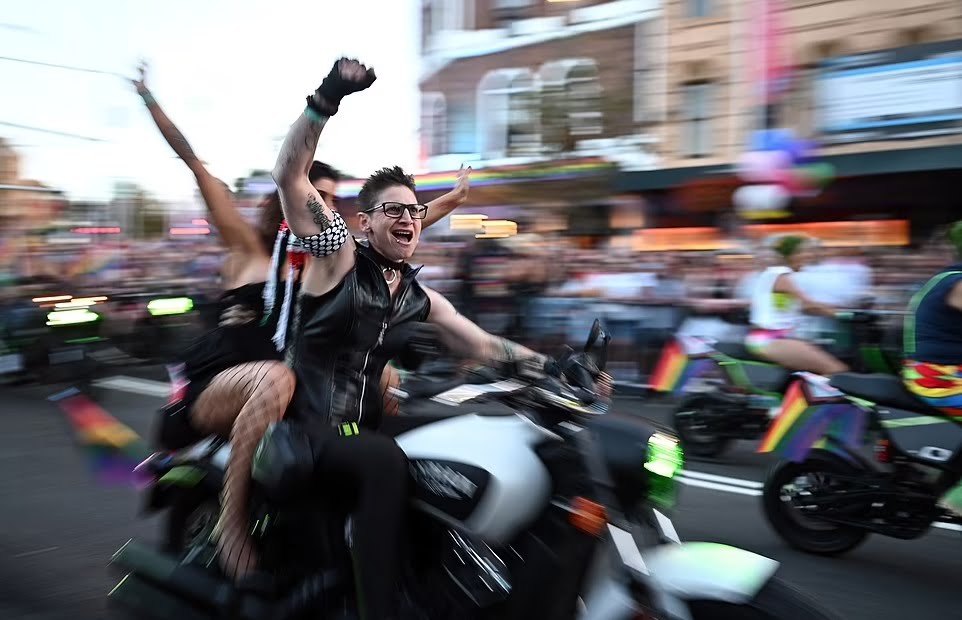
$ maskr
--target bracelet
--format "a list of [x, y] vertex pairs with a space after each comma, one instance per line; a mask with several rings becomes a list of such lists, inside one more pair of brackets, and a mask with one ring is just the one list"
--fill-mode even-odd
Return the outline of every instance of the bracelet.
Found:
[[150, 91], [145, 90], [141, 95], [141, 96], [144, 101], [146, 105], [156, 104], [156, 101]]
[[307, 106], [304, 111], [305, 116], [313, 123], [326, 123], [330, 118], [319, 113], [309, 106]]

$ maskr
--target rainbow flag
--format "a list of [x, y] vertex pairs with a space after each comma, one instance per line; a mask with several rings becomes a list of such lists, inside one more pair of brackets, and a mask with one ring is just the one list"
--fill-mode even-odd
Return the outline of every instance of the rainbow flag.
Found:
[[64, 413], [74, 429], [77, 440], [87, 453], [91, 471], [99, 482], [106, 484], [136, 485], [142, 482], [134, 470], [150, 453], [140, 436], [108, 413], [89, 397], [75, 388], [50, 396], [49, 400], [57, 404]]
[[[536, 181], [553, 181], [574, 179], [613, 170], [613, 165], [606, 160], [595, 158], [555, 162], [543, 166], [517, 165], [483, 169], [479, 168], [472, 171], [470, 183], [472, 187]], [[416, 182], [419, 191], [433, 191], [453, 188], [457, 182], [458, 170], [417, 175]], [[338, 196], [344, 198], [352, 198], [357, 196], [365, 180], [345, 180], [338, 184]]]
[[676, 395], [682, 391], [689, 380], [702, 375], [713, 366], [714, 361], [708, 358], [689, 358], [682, 344], [676, 339], [666, 345], [652, 374], [649, 383], [652, 390], [659, 392], [671, 392]]
[[856, 448], [860, 445], [866, 429], [866, 412], [846, 401], [820, 403], [811, 401], [805, 389], [805, 380], [798, 380], [791, 385], [783, 400], [781, 410], [758, 449], [759, 453], [775, 453], [788, 460], [802, 462], [813, 448], [832, 449], [830, 438], [846, 446]]

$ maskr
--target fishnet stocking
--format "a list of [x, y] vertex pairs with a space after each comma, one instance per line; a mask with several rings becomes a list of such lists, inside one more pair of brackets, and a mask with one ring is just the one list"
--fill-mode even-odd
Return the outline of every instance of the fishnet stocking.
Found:
[[231, 450], [222, 492], [222, 506], [219, 520], [215, 530], [221, 566], [228, 575], [237, 580], [256, 568], [258, 562], [248, 530], [250, 477], [254, 452], [269, 425], [282, 419], [293, 396], [295, 381], [293, 372], [282, 363], [275, 361], [264, 361], [239, 365], [218, 374], [198, 398], [192, 410], [192, 421], [199, 430], [230, 436]]

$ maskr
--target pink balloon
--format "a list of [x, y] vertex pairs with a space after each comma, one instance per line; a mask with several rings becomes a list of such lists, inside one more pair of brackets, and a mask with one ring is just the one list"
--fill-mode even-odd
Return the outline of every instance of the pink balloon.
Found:
[[739, 175], [743, 180], [753, 183], [776, 183], [777, 175], [790, 168], [792, 163], [790, 155], [783, 151], [751, 151], [743, 154], [740, 159]]
[[766, 177], [768, 169], [768, 160], [767, 153], [758, 151], [743, 153], [740, 158], [738, 174], [740, 178], [750, 183], [757, 183], [766, 182]]

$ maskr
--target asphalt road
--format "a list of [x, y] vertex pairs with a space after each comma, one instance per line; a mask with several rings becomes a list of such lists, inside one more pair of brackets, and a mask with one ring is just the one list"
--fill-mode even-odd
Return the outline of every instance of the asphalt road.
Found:
[[[138, 498], [135, 489], [99, 486], [92, 478], [61, 411], [45, 399], [55, 388], [4, 388], [0, 395], [0, 561], [0, 618], [23, 620], [91, 620], [114, 617], [105, 604], [105, 595], [118, 579], [105, 569], [111, 554], [131, 536], [152, 542], [159, 524], [138, 518]], [[958, 533], [938, 529], [917, 541], [897, 541], [879, 536], [843, 558], [823, 559], [792, 551], [779, 540], [764, 521], [756, 494], [770, 463], [745, 442], [725, 456], [724, 463], [689, 461], [680, 500], [673, 516], [682, 539], [723, 542], [780, 560], [784, 578], [815, 596], [848, 620], [885, 620], [959, 617]], [[112, 378], [93, 395], [106, 410], [139, 433], [147, 435], [155, 409], [162, 404], [164, 389], [156, 370], [129, 370], [128, 378]], [[633, 398], [618, 398], [615, 407], [667, 423], [669, 411], [665, 404]]]

